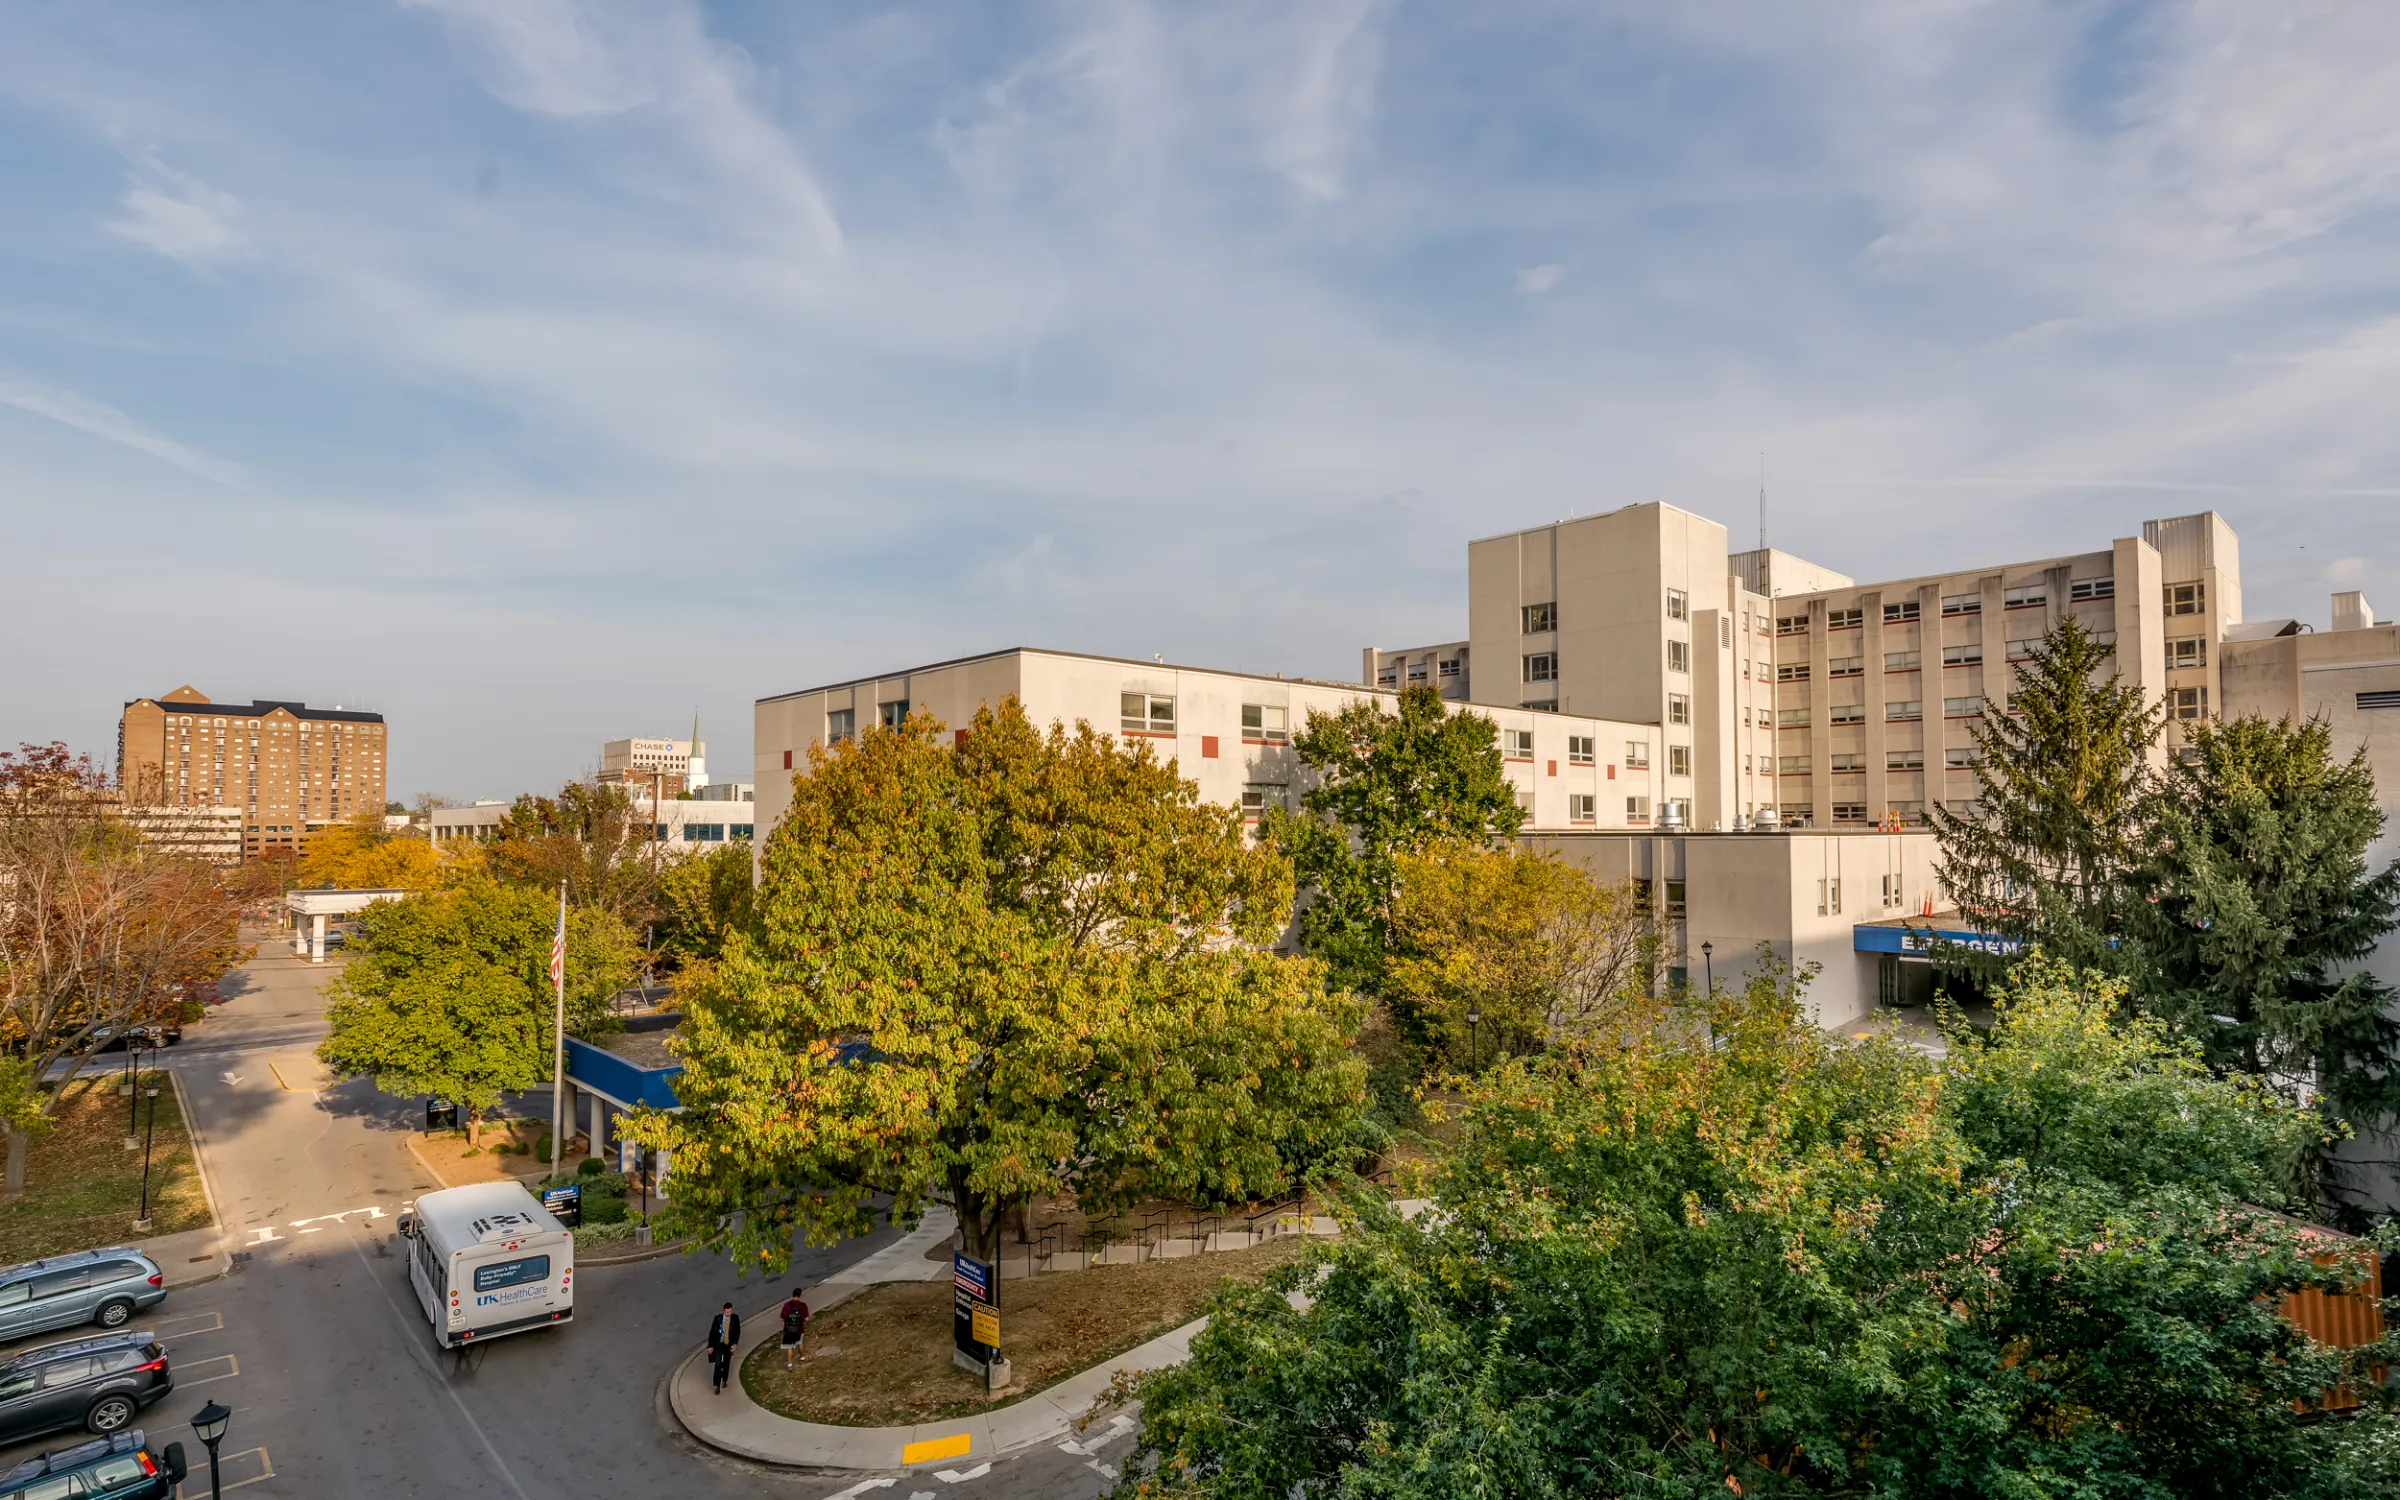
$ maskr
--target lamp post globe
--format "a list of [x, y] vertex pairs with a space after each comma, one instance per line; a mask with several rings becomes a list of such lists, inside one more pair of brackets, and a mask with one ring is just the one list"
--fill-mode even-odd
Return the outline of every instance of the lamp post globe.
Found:
[[1471, 1071], [1479, 1059], [1479, 1047], [1476, 1041], [1480, 1018], [1479, 1008], [1471, 1007], [1465, 1012], [1470, 1028], [1470, 1056], [1469, 1065]]
[[191, 1426], [208, 1450], [210, 1465], [210, 1493], [213, 1500], [222, 1500], [219, 1467], [219, 1446], [228, 1427], [231, 1410], [212, 1399], [191, 1418]]
[[1701, 946], [1704, 959], [1704, 972], [1708, 995], [1713, 997], [1713, 942], [1704, 940]]

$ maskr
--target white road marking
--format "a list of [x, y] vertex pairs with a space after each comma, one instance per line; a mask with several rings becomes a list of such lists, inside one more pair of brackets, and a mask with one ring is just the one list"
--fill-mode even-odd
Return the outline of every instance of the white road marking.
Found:
[[895, 1478], [885, 1477], [862, 1481], [844, 1490], [826, 1496], [823, 1500], [853, 1500], [871, 1490], [891, 1487], [897, 1482]]
[[954, 1484], [969, 1481], [983, 1476], [991, 1470], [992, 1464], [988, 1461], [972, 1469], [964, 1471], [943, 1470], [936, 1472], [935, 1477], [946, 1483]]
[[[233, 1355], [229, 1354], [198, 1361], [177, 1374], [176, 1383], [178, 1387], [191, 1386], [237, 1377], [240, 1373], [237, 1361]], [[221, 1361], [228, 1365], [227, 1371], [205, 1377], [191, 1378], [189, 1369], [214, 1365]]]
[[241, 1076], [233, 1072], [228, 1071], [220, 1075], [223, 1082], [229, 1086], [238, 1086], [241, 1081]]

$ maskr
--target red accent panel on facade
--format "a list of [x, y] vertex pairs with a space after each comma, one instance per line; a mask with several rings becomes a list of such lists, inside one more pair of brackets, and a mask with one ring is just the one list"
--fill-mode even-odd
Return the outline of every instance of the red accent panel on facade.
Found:
[[1201, 743], [1202, 756], [1209, 759], [1218, 758], [1218, 736], [1202, 736]]

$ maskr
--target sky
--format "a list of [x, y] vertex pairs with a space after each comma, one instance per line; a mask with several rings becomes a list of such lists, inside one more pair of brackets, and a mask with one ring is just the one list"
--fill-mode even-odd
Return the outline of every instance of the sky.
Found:
[[0, 542], [11, 607], [0, 650], [0, 743], [60, 739], [110, 758], [120, 704], [189, 682], [217, 699], [304, 698], [388, 715], [393, 796], [506, 797], [590, 770], [604, 738], [702, 731], [718, 778], [745, 773], [754, 698], [1013, 644], [1353, 679], [1361, 648], [1461, 636], [1468, 538], [1654, 499], [1715, 516], [1753, 545], [1763, 472], [1772, 544], [1867, 580], [2099, 548], [2149, 518], [2215, 508], [2240, 532], [2247, 614], [2324, 621], [2333, 589], [2400, 607], [2400, 8], [2352, 3], [1970, 3], [1966, 0], [1721, 3], [715, 4], [499, 0], [193, 5], [87, 3], [0, 8]]

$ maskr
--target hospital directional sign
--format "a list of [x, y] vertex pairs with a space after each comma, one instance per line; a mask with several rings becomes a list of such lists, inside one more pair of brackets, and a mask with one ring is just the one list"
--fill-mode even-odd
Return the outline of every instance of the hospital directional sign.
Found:
[[1931, 940], [1955, 943], [1972, 951], [2015, 957], [2024, 950], [2025, 944], [2019, 939], [1973, 930], [1863, 923], [1854, 926], [1854, 952], [1923, 955], [1931, 953]]

